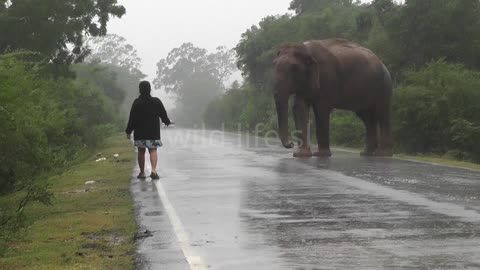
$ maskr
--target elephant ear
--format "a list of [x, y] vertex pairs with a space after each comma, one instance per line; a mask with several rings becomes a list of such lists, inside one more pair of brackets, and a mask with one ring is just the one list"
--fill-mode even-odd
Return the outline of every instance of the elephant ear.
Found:
[[301, 45], [301, 49], [299, 53], [300, 58], [301, 58], [304, 64], [305, 62], [307, 66], [307, 70], [309, 71], [308, 77], [309, 75], [310, 85], [311, 85], [313, 89], [319, 89], [320, 87], [320, 70], [321, 68], [317, 60], [307, 45], [309, 43], [305, 43]]

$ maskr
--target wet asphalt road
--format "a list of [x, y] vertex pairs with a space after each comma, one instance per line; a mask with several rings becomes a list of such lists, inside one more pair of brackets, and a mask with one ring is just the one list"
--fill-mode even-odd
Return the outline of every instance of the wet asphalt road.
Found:
[[276, 141], [227, 133], [169, 129], [164, 129], [162, 135], [165, 146], [159, 151], [159, 169], [161, 180], [156, 182], [133, 180], [132, 189], [138, 208], [138, 219], [143, 231], [148, 230], [147, 237], [140, 239], [138, 251], [143, 260], [142, 269], [389, 269], [480, 269], [480, 172], [390, 159], [364, 158], [352, 153], [336, 151], [331, 159], [316, 158], [300, 160], [291, 157], [291, 151], [282, 149]]

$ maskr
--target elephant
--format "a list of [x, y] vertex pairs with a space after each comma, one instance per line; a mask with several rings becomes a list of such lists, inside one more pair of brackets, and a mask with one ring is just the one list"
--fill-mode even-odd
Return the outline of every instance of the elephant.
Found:
[[[392, 155], [393, 140], [391, 128], [392, 94], [392, 81], [389, 71], [380, 59], [370, 50], [348, 40], [342, 39], [327, 39], [325, 40], [313, 40], [300, 43], [291, 43], [280, 46], [276, 57], [273, 62], [273, 92], [278, 119], [279, 136], [284, 147], [293, 148], [294, 144], [289, 141], [288, 120], [289, 98], [294, 95], [293, 115], [298, 136], [295, 136], [298, 144], [298, 150], [294, 153], [294, 157], [331, 157], [329, 136], [330, 116], [333, 110], [337, 109], [353, 111], [363, 122], [366, 128], [366, 146], [360, 155], [388, 157]], [[316, 136], [318, 144], [318, 151], [312, 153], [309, 143], [309, 118], [311, 109], [313, 109], [316, 127]]]

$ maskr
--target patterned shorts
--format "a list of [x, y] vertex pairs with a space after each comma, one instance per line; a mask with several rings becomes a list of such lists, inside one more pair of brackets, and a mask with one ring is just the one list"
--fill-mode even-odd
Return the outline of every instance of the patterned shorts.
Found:
[[162, 147], [163, 145], [161, 141], [162, 140], [135, 140], [134, 143], [135, 146], [139, 148], [145, 148], [152, 149]]

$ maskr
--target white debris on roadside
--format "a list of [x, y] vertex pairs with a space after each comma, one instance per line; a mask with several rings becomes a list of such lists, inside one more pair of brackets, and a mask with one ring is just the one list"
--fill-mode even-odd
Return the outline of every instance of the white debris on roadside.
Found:
[[107, 160], [104, 156], [103, 158], [97, 159], [96, 162], [106, 161]]
[[85, 185], [92, 185], [96, 183], [96, 181], [89, 181], [85, 182]]

